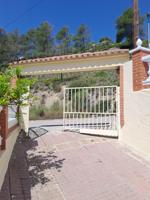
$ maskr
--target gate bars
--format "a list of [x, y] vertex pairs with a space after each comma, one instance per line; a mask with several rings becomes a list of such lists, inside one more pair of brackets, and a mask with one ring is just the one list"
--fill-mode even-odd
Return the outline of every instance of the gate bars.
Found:
[[86, 130], [87, 129], [98, 130], [102, 131], [103, 130], [118, 130], [119, 126], [119, 106], [118, 99], [119, 88], [116, 86], [104, 86], [100, 87], [85, 87], [69, 88], [65, 88], [64, 94], [63, 113], [63, 120], [64, 130], [72, 130], [77, 131], [82, 129]]

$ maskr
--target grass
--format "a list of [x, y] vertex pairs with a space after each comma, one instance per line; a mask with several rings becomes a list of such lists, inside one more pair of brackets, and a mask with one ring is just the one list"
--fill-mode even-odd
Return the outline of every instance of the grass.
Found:
[[52, 106], [50, 108], [44, 107], [46, 106], [42, 106], [40, 107], [35, 105], [30, 108], [30, 120], [34, 120], [47, 119], [59, 119], [63, 117], [63, 107], [61, 102], [57, 101], [55, 102], [54, 102]]

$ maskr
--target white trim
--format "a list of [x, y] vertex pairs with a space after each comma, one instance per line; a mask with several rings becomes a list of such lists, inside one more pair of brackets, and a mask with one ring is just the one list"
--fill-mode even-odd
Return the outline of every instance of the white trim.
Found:
[[121, 123], [120, 112], [121, 112], [120, 109], [120, 87], [117, 87], [117, 91], [116, 96], [117, 94], [116, 99], [117, 102], [115, 103], [117, 104], [116, 108], [117, 110], [116, 109], [117, 117], [117, 124], [118, 138], [119, 136], [119, 135], [121, 127]]
[[118, 131], [116, 130], [103, 130], [89, 129], [82, 128], [78, 131], [82, 134], [96, 135], [99, 136], [97, 135], [101, 136], [114, 137], [118, 137]]
[[143, 56], [142, 59], [143, 62], [150, 62], [150, 55], [146, 55], [148, 56]]
[[150, 93], [150, 89], [148, 87], [147, 89], [143, 89], [142, 92]]
[[87, 89], [100, 88], [114, 88], [118, 86], [114, 85], [112, 86], [100, 86], [86, 87], [70, 87], [72, 88], [67, 87], [65, 88], [66, 90], [69, 89], [67, 90], [74, 89], [84, 89], [89, 88]]
[[148, 48], [143, 47], [139, 46], [138, 47], [134, 49], [129, 51], [130, 54], [132, 54], [138, 51], [142, 51], [149, 52], [150, 54], [150, 49]]
[[149, 79], [146, 79], [144, 82], [143, 80], [143, 85], [150, 85], [150, 77], [147, 78]]

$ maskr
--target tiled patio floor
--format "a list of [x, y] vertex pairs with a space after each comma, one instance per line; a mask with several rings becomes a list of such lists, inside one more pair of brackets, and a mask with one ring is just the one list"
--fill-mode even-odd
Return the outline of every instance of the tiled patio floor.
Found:
[[43, 135], [35, 139], [25, 139], [19, 138], [16, 145], [10, 162], [9, 167], [2, 190], [0, 194], [0, 200], [150, 200], [150, 166], [147, 162], [140, 160], [139, 162], [127, 149], [122, 147], [116, 140], [77, 134], [78, 133], [63, 132], [57, 127], [50, 128], [44, 127], [44, 129], [36, 129], [37, 132], [43, 133]]

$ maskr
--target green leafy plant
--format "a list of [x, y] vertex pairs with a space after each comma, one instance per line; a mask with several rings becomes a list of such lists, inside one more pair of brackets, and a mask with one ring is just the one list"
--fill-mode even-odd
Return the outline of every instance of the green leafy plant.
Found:
[[1, 106], [5, 106], [9, 104], [11, 96], [11, 88], [10, 90], [11, 86], [10, 81], [10, 76], [6, 73], [0, 73], [0, 104]]
[[[21, 69], [22, 68], [18, 67], [13, 69], [12, 68], [8, 68], [5, 72], [1, 72], [0, 75], [0, 106], [4, 106], [13, 105], [21, 106], [25, 104], [30, 103], [30, 101], [33, 97], [30, 93], [29, 89], [32, 85], [34, 82], [33, 78], [32, 80], [30, 79], [21, 77]], [[16, 79], [16, 84], [14, 85], [12, 85], [12, 80], [15, 79]]]

